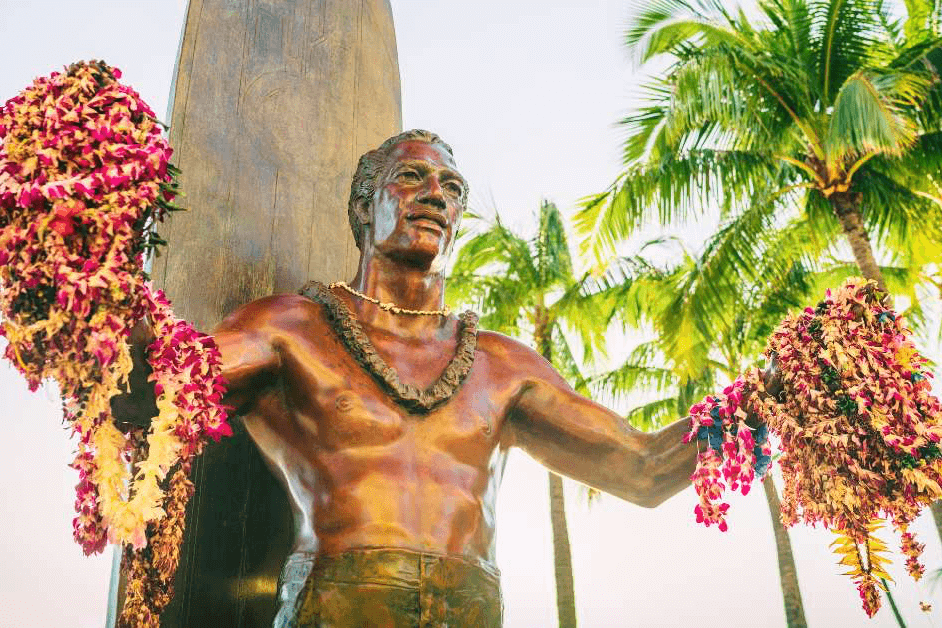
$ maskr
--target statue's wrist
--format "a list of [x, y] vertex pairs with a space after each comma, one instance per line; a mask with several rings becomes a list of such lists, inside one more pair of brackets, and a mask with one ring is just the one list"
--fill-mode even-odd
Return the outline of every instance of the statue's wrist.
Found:
[[[756, 427], [748, 426], [752, 432], [754, 444], [752, 452], [754, 457], [753, 470], [756, 476], [760, 477], [765, 474], [771, 462], [771, 454], [768, 444], [769, 429], [765, 423], [759, 423]], [[725, 432], [734, 432], [734, 425], [724, 426], [717, 420], [712, 426], [701, 425], [697, 429], [696, 435], [698, 443], [702, 442], [705, 446], [709, 447], [722, 457], [724, 457], [723, 446], [725, 439]]]

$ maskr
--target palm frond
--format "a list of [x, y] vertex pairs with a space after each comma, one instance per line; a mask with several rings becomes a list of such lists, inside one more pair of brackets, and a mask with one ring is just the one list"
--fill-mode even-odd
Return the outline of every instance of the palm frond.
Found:
[[906, 8], [906, 16], [904, 29], [907, 39], [914, 40], [933, 35], [939, 35], [940, 27], [942, 23], [942, 3], [937, 0], [904, 0], [903, 4]]
[[773, 242], [769, 237], [775, 220], [781, 218], [782, 207], [775, 202], [757, 202], [721, 226], [708, 242], [700, 258], [681, 268], [682, 272], [673, 286], [671, 303], [665, 307], [657, 324], [667, 353], [675, 361], [681, 373], [692, 376], [697, 369], [697, 351], [708, 352], [714, 341], [731, 323], [730, 313], [744, 298], [743, 287], [752, 284], [765, 275], [757, 275], [757, 269], [769, 274], [784, 275], [796, 254], [786, 255], [789, 251], [769, 249]]
[[536, 272], [541, 286], [547, 289], [556, 284], [567, 284], [573, 282], [573, 270], [563, 218], [556, 205], [544, 200], [541, 205], [538, 230], [534, 243]]
[[938, 198], [942, 203], [942, 130], [920, 134], [905, 154], [894, 159], [877, 159], [870, 166], [890, 177], [904, 187], [914, 192], [920, 192]]
[[589, 386], [599, 394], [604, 392], [612, 395], [617, 398], [641, 390], [648, 392], [664, 393], [673, 390], [678, 384], [679, 378], [670, 368], [653, 366], [627, 361], [611, 370], [589, 379]]
[[875, 3], [858, 0], [829, 0], [817, 3], [815, 14], [816, 26], [819, 32], [819, 41], [820, 97], [825, 106], [835, 102], [838, 91], [847, 80], [864, 66], [869, 58], [874, 43], [878, 41], [879, 24], [876, 18], [879, 14]]
[[647, 91], [646, 104], [640, 107], [637, 111], [620, 120], [618, 124], [624, 132], [626, 137], [622, 153], [623, 164], [634, 164], [643, 160], [658, 137], [664, 133], [665, 121], [665, 101], [669, 99], [669, 86], [663, 86], [659, 82], [648, 87]]
[[568, 341], [560, 325], [556, 323], [550, 330], [553, 361], [553, 365], [579, 394], [587, 395], [590, 390], [588, 381], [583, 375], [579, 360], [577, 360]]
[[635, 428], [648, 431], [662, 427], [669, 422], [675, 421], [678, 416], [683, 416], [689, 407], [684, 404], [677, 396], [670, 396], [646, 403], [630, 410], [625, 418]]
[[585, 238], [582, 244], [583, 252], [593, 252], [598, 260], [613, 252], [616, 243], [631, 236], [640, 225], [650, 221], [657, 221], [663, 224], [682, 222], [703, 214], [708, 208], [730, 206], [737, 200], [767, 195], [769, 187], [787, 181], [787, 174], [772, 156], [743, 151], [696, 150], [679, 155], [668, 155], [658, 162], [630, 169], [624, 172], [606, 192], [583, 200], [575, 218], [577, 231]]
[[829, 156], [835, 161], [871, 153], [899, 156], [917, 140], [917, 131], [914, 120], [902, 114], [900, 105], [918, 106], [927, 97], [930, 84], [926, 77], [913, 73], [892, 73], [880, 75], [872, 75], [861, 72], [849, 77], [837, 93], [826, 139]]
[[900, 258], [918, 265], [936, 262], [942, 257], [942, 201], [927, 196], [902, 184], [880, 168], [882, 164], [878, 163], [860, 174], [858, 187], [862, 195], [861, 207], [865, 226], [878, 244], [893, 252]]
[[692, 3], [681, 0], [656, 0], [646, 3], [644, 8], [635, 18], [625, 34], [625, 41], [629, 49], [635, 51], [643, 62], [661, 54], [675, 52], [679, 45], [689, 40], [711, 43], [728, 41], [734, 43], [741, 42], [741, 38], [737, 31], [729, 27], [731, 20], [721, 3], [709, 0]]
[[660, 101], [656, 101], [662, 110], [663, 132], [657, 145], [660, 152], [653, 157], [658, 158], [664, 154], [701, 149], [738, 150], [760, 150], [771, 153], [787, 145], [788, 127], [792, 121], [786, 116], [756, 115], [761, 111], [767, 112], [771, 103], [765, 102], [766, 94], [752, 85], [752, 81], [744, 80], [742, 68], [737, 65], [736, 58], [723, 47], [701, 52], [676, 68], [666, 78]]

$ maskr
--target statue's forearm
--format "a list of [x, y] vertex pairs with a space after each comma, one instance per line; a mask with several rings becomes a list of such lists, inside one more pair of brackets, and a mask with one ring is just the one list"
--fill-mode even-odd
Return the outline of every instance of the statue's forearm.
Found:
[[[690, 485], [696, 462], [697, 442], [684, 443], [683, 438], [690, 428], [689, 419], [685, 418], [655, 432], [641, 432], [628, 427], [622, 434], [614, 435], [612, 441], [599, 447], [604, 451], [596, 459], [596, 463], [587, 468], [582, 476], [575, 478], [611, 494], [645, 507], [655, 507]], [[584, 417], [588, 421], [592, 421], [594, 417]]]
[[683, 437], [690, 428], [689, 419], [682, 419], [656, 432], [647, 433], [632, 428], [622, 417], [601, 405], [579, 395], [563, 384], [558, 386], [551, 382], [541, 382], [530, 387], [521, 398], [512, 419], [517, 444], [551, 469], [593, 487], [646, 507], [654, 507], [689, 485], [696, 463], [697, 443], [683, 443]]
[[660, 430], [646, 435], [649, 441], [644, 473], [650, 479], [649, 494], [649, 502], [643, 505], [656, 506], [687, 487], [691, 482], [690, 478], [695, 468], [698, 450], [697, 441], [684, 444], [683, 439], [690, 429], [690, 418], [683, 418]]

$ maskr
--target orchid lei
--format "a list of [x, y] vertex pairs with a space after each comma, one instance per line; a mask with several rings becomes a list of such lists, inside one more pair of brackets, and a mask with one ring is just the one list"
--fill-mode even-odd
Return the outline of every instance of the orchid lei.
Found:
[[[57, 381], [64, 401], [64, 416], [78, 438], [78, 449], [72, 465], [79, 473], [73, 536], [88, 554], [102, 551], [107, 541], [129, 545], [126, 568], [130, 575], [122, 625], [159, 627], [159, 613], [171, 595], [186, 505], [193, 488], [187, 476], [193, 458], [208, 441], [231, 433], [221, 401], [224, 390], [218, 352], [212, 339], [174, 316], [164, 295], [152, 287], [142, 266], [145, 252], [164, 243], [151, 229], [170, 211], [177, 189], [170, 148], [153, 113], [134, 90], [119, 83], [120, 71], [95, 61], [71, 65], [65, 72], [42, 77], [0, 109], [0, 332], [8, 341], [4, 354], [25, 377], [32, 391], [48, 378]], [[137, 322], [150, 320], [156, 340], [147, 348], [159, 411], [148, 431], [125, 434], [114, 425], [109, 401], [125, 387], [132, 364], [127, 336]]]
[[[901, 535], [901, 547], [909, 574], [917, 581], [925, 571], [918, 558], [924, 547], [907, 528], [925, 506], [942, 497], [942, 406], [931, 393], [926, 359], [917, 352], [900, 318], [884, 304], [874, 282], [853, 277], [817, 305], [785, 319], [771, 336], [767, 352], [778, 356], [784, 387], [783, 402], [766, 395], [759, 371], [751, 369], [722, 394], [691, 407], [692, 429], [686, 440], [694, 438], [714, 406], [724, 425], [723, 459], [712, 451], [700, 455], [693, 480], [701, 502], [697, 507], [698, 522], [725, 524], [726, 504], [716, 504], [724, 492], [723, 478], [734, 488], [750, 478], [740, 468], [750, 461], [748, 434], [743, 434], [741, 421], [735, 438], [728, 429], [734, 417], [743, 419], [749, 411], [764, 420], [781, 441], [781, 467], [784, 479], [781, 517], [784, 525], [820, 523], [839, 534], [832, 546], [858, 588], [864, 610], [871, 616], [881, 607], [877, 587], [884, 588], [881, 579], [892, 580], [885, 571], [887, 546], [874, 534], [888, 519]], [[717, 469], [724, 464], [722, 480]]]
[[700, 501], [695, 508], [697, 522], [709, 526], [716, 523], [721, 531], [727, 531], [726, 515], [729, 503], [715, 503], [721, 499], [727, 482], [731, 491], [739, 489], [743, 495], [747, 495], [754, 480], [765, 475], [771, 460], [771, 451], [768, 441], [768, 427], [761, 425], [754, 436], [752, 429], [746, 425], [747, 410], [762, 416], [762, 396], [748, 394], [761, 385], [761, 374], [757, 369], [753, 369], [724, 389], [722, 394], [709, 396], [690, 408], [692, 428], [684, 437], [684, 443], [696, 438], [707, 441], [708, 449], [698, 454], [696, 470], [691, 478]]

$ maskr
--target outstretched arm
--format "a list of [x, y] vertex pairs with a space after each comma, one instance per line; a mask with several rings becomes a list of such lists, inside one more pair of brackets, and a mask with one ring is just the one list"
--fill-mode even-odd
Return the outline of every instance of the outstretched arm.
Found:
[[[256, 393], [271, 381], [280, 366], [280, 339], [286, 326], [293, 324], [300, 314], [303, 304], [296, 295], [278, 295], [254, 301], [238, 309], [223, 320], [212, 333], [221, 355], [222, 375], [227, 384], [227, 394], [222, 403], [234, 407], [237, 412], [253, 399]], [[130, 377], [130, 393], [112, 398], [112, 412], [120, 423], [143, 426], [157, 413], [152, 384], [146, 380], [151, 370], [146, 360], [146, 348], [154, 338], [149, 326], [139, 325], [132, 333], [131, 340], [134, 368]]]
[[212, 334], [221, 355], [222, 375], [226, 382], [227, 392], [223, 402], [235, 408], [236, 413], [254, 398], [255, 394], [269, 383], [277, 372], [281, 361], [279, 346], [285, 323], [285, 302], [294, 299], [294, 295], [280, 295], [254, 301], [238, 309], [224, 319], [214, 330]]
[[[509, 417], [515, 443], [550, 469], [601, 490], [646, 507], [655, 507], [690, 484], [698, 450], [706, 446], [695, 440], [685, 444], [683, 439], [690, 429], [690, 418], [683, 418], [655, 432], [643, 432], [635, 429], [616, 413], [576, 393], [544, 358], [519, 344], [513, 359], [527, 375]], [[778, 396], [783, 389], [775, 354], [763, 375], [766, 394]], [[749, 421], [752, 426], [756, 420], [752, 416]]]
[[593, 487], [645, 507], [655, 507], [690, 484], [690, 477], [694, 470], [697, 452], [697, 442], [683, 444], [683, 436], [690, 428], [689, 419], [682, 419], [656, 432], [648, 433], [634, 429], [621, 417], [612, 411], [576, 393], [552, 368], [546, 361], [534, 353], [526, 363], [531, 372], [509, 416], [516, 444], [550, 469]]

